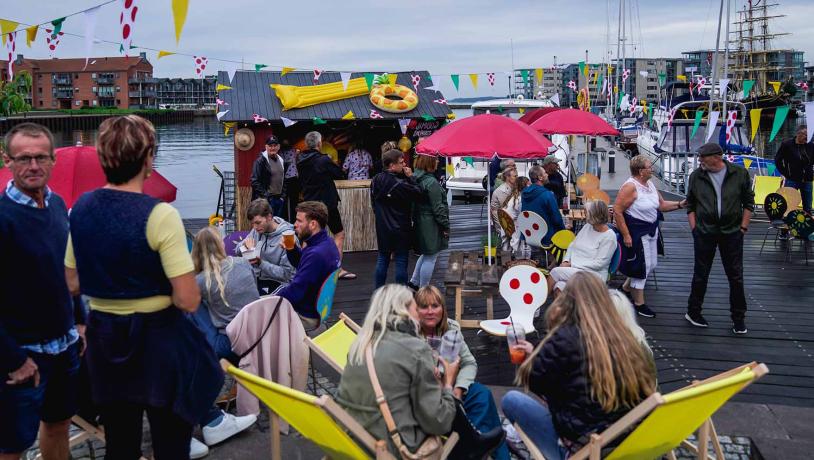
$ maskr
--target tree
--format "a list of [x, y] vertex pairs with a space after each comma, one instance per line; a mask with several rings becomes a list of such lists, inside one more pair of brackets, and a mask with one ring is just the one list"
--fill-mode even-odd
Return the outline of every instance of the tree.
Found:
[[31, 106], [25, 101], [31, 92], [33, 82], [30, 74], [26, 71], [19, 71], [11, 81], [0, 82], [0, 115], [7, 116], [17, 113], [24, 112], [31, 110]]

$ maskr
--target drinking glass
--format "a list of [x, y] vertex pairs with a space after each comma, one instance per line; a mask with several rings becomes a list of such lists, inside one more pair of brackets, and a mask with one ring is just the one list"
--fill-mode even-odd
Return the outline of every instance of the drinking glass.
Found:
[[521, 340], [525, 340], [525, 330], [520, 324], [510, 324], [507, 328], [506, 333], [511, 363], [518, 365], [522, 363], [526, 358], [526, 354], [524, 349], [518, 346], [518, 342]]
[[295, 232], [292, 230], [287, 230], [282, 233], [282, 240], [286, 250], [293, 250], [295, 243]]

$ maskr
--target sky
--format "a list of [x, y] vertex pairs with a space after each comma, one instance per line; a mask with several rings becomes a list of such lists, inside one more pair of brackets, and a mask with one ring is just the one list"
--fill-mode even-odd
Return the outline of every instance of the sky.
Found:
[[[505, 96], [509, 79], [502, 73], [514, 68], [549, 68], [554, 62], [569, 63], [583, 60], [588, 49], [588, 62], [601, 62], [607, 48], [616, 49], [618, 0], [569, 0], [419, 0], [397, 1], [348, 0], [268, 1], [248, 0], [192, 0], [180, 43], [176, 45], [170, 0], [134, 0], [139, 8], [132, 37], [135, 45], [153, 49], [146, 51], [156, 77], [190, 77], [196, 74], [192, 55], [209, 57], [208, 71], [242, 67], [252, 70], [255, 63], [267, 64], [270, 71], [285, 66], [306, 70], [385, 71], [426, 70], [441, 77], [440, 87], [446, 97]], [[719, 0], [628, 0], [628, 41], [634, 44], [626, 54], [641, 57], [681, 57], [681, 52], [714, 47]], [[814, 3], [810, 0], [782, 0], [777, 12], [787, 15], [773, 22], [773, 32], [793, 34], [777, 38], [774, 46], [805, 51], [807, 60], [814, 62], [814, 28], [809, 27], [814, 15]], [[0, 17], [28, 24], [41, 23], [95, 6], [105, 0], [29, 0], [4, 3]], [[101, 7], [97, 18], [96, 39], [119, 42], [119, 1]], [[60, 41], [56, 57], [85, 57], [84, 38], [65, 35]], [[19, 35], [16, 52], [32, 58], [49, 58], [43, 31], [31, 48], [25, 47], [24, 32]], [[67, 18], [62, 31], [82, 35], [86, 29], [82, 15]], [[96, 43], [93, 56], [119, 56], [118, 44]], [[155, 50], [176, 51], [190, 56], [173, 55], [157, 60]], [[455, 91], [448, 74], [461, 74], [460, 91]], [[496, 86], [491, 88], [486, 80], [485, 72], [497, 72]], [[481, 73], [477, 91], [472, 87], [468, 73]], [[746, 1], [732, 0], [733, 15]]]

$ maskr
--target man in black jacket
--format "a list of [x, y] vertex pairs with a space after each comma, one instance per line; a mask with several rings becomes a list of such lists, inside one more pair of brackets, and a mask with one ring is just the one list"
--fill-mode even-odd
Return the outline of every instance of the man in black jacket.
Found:
[[[334, 241], [339, 252], [341, 261], [345, 233], [338, 207], [340, 199], [334, 181], [346, 178], [342, 169], [327, 156], [320, 151], [322, 146], [322, 135], [315, 130], [306, 134], [305, 139], [307, 150], [300, 154], [297, 161], [297, 168], [304, 201], [316, 201], [324, 203], [328, 210], [328, 217], [327, 226], [333, 234]], [[339, 278], [349, 280], [356, 279], [356, 275], [341, 268]]]
[[265, 149], [254, 162], [251, 178], [252, 194], [252, 201], [258, 198], [264, 198], [268, 200], [271, 209], [274, 216], [280, 216], [284, 205], [283, 190], [285, 167], [283, 157], [279, 155], [280, 147], [280, 143], [276, 136], [272, 135], [267, 138], [265, 145]]
[[814, 144], [807, 141], [807, 129], [804, 125], [797, 129], [795, 138], [783, 141], [775, 156], [775, 163], [778, 170], [786, 179], [785, 186], [798, 189], [801, 193], [804, 211], [810, 214], [812, 210], [812, 187], [814, 180]]
[[562, 175], [560, 172], [559, 163], [561, 160], [553, 154], [549, 154], [542, 162], [542, 166], [548, 176], [548, 182], [543, 186], [553, 192], [557, 200], [558, 207], [562, 208], [563, 204], [563, 200], [567, 195]]
[[743, 242], [754, 208], [754, 196], [749, 175], [743, 167], [724, 161], [722, 148], [717, 143], [708, 143], [699, 148], [698, 154], [701, 167], [691, 174], [686, 198], [689, 225], [693, 234], [695, 259], [691, 291], [688, 301], [688, 311], [684, 318], [696, 327], [709, 327], [701, 313], [712, 263], [715, 256], [716, 248], [720, 249], [722, 263], [729, 282], [730, 292], [730, 308], [733, 325], [732, 331], [737, 334], [745, 334], [747, 330], [745, 323], [746, 304], [743, 280]]
[[408, 279], [407, 270], [408, 258], [412, 237], [412, 212], [413, 204], [422, 198], [422, 191], [412, 177], [412, 170], [405, 165], [402, 152], [394, 149], [386, 152], [382, 155], [383, 171], [375, 176], [371, 184], [371, 196], [376, 222], [378, 253], [375, 276], [375, 288], [385, 285], [391, 254], [394, 254], [396, 267], [395, 278], [397, 283], [407, 285]]

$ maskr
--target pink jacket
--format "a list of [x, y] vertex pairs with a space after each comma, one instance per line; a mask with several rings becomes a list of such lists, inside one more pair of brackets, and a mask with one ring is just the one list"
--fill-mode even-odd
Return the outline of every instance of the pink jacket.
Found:
[[[283, 298], [279, 306], [280, 310], [265, 335], [252, 352], [240, 361], [239, 368], [245, 371], [294, 389], [304, 391], [307, 384], [309, 353], [305, 339], [306, 335], [301, 321], [288, 300]], [[261, 298], [244, 307], [225, 329], [232, 344], [232, 349], [237, 355], [241, 355], [255, 343], [268, 324], [279, 297], [271, 296]], [[241, 386], [238, 386], [237, 399], [237, 415], [258, 414], [260, 409], [258, 399]]]

